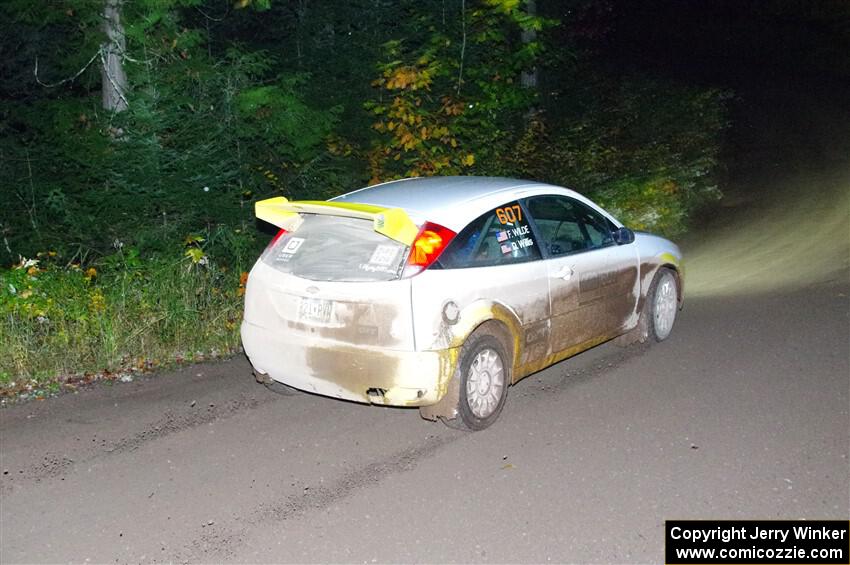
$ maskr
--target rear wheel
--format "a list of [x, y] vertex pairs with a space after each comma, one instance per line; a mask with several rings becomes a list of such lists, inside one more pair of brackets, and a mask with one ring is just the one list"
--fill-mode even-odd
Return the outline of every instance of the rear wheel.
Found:
[[648, 294], [649, 329], [656, 340], [660, 342], [666, 339], [670, 334], [674, 325], [678, 309], [678, 288], [675, 274], [669, 268], [663, 268], [658, 271]]
[[457, 372], [454, 378], [459, 378], [458, 418], [443, 421], [451, 427], [476, 431], [485, 429], [496, 421], [504, 405], [507, 395], [507, 389], [510, 383], [510, 365], [501, 342], [489, 333], [472, 334], [462, 348]]

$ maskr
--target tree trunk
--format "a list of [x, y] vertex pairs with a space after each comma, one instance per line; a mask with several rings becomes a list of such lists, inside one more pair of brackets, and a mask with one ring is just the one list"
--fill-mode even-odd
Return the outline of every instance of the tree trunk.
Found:
[[307, 8], [307, 0], [299, 0], [296, 10], [297, 17], [296, 38], [296, 48], [297, 64], [299, 68], [303, 68], [303, 39]]
[[121, 112], [127, 109], [128, 105], [126, 95], [128, 88], [128, 82], [122, 59], [126, 46], [125, 32], [120, 20], [120, 13], [122, 0], [104, 0], [103, 27], [107, 40], [102, 46], [101, 57], [102, 92], [102, 105], [104, 109], [114, 112]]
[[[538, 68], [535, 66], [531, 68], [523, 70], [521, 74], [521, 85], [526, 88], [536, 88], [538, 83]], [[521, 39], [524, 44], [531, 43], [537, 39], [537, 32], [533, 29], [527, 29], [522, 31]], [[530, 16], [537, 16], [536, 0], [526, 0], [526, 13]]]

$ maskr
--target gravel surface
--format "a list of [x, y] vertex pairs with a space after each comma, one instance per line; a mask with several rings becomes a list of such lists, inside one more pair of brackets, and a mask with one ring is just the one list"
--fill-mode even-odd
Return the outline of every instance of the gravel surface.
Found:
[[363, 406], [309, 395], [279, 396], [254, 383], [246, 360], [190, 367], [180, 371], [1, 410], [1, 562], [138, 562], [142, 561], [235, 562], [657, 562], [661, 559], [665, 518], [846, 518], [850, 515], [848, 457], [850, 368], [848, 362], [850, 287], [844, 280], [789, 293], [689, 301], [667, 343], [623, 350], [608, 344], [534, 375], [511, 389], [505, 411], [495, 427], [470, 435], [419, 419], [416, 411]]

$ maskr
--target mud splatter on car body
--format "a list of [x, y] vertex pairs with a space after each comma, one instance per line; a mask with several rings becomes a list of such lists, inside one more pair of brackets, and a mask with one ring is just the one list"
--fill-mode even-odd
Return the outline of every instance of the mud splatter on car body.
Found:
[[639, 331], [652, 281], [663, 266], [675, 273], [680, 307], [683, 285], [680, 253], [676, 246], [659, 237], [625, 230], [614, 218], [577, 193], [559, 187], [510, 179], [451, 177], [396, 181], [350, 193], [330, 202], [290, 203], [280, 198], [258, 204], [258, 215], [284, 227], [252, 270], [248, 280], [242, 333], [245, 350], [256, 370], [290, 386], [310, 392], [363, 403], [419, 407], [424, 418], [457, 417], [461, 357], [464, 346], [474, 334], [485, 333], [496, 340], [508, 366], [509, 385], [556, 362], [618, 336]]

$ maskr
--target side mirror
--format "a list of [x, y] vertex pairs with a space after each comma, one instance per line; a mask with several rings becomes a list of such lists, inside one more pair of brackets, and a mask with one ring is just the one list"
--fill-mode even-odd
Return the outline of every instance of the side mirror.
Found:
[[617, 245], [623, 245], [632, 243], [635, 239], [635, 234], [630, 228], [622, 227], [612, 232], [612, 236], [614, 241]]

